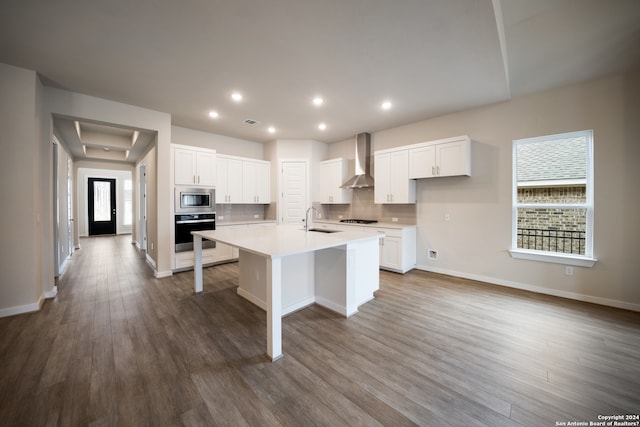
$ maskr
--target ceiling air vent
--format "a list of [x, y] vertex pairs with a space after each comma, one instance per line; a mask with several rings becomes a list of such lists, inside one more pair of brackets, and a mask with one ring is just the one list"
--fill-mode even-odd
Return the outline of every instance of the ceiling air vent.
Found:
[[248, 125], [255, 125], [259, 124], [259, 122], [255, 120], [251, 119], [247, 119], [243, 121], [245, 122], [244, 123]]

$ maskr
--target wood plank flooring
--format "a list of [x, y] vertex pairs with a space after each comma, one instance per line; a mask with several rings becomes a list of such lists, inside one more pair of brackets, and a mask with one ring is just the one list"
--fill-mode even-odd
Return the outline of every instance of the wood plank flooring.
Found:
[[130, 243], [130, 236], [85, 238], [58, 284], [59, 296], [46, 302], [40, 312], [0, 319], [0, 424], [4, 426], [217, 426], [415, 426], [555, 426], [557, 422], [598, 420], [598, 415], [640, 414], [640, 314], [525, 292], [415, 270], [405, 275], [381, 272], [381, 288], [374, 301], [362, 306], [359, 313], [348, 320], [315, 305], [283, 318], [283, 359], [271, 364], [266, 357], [266, 317], [263, 311], [236, 295], [238, 263], [205, 268], [203, 294], [193, 294], [193, 272], [183, 272], [166, 279], [155, 279], [141, 254]]

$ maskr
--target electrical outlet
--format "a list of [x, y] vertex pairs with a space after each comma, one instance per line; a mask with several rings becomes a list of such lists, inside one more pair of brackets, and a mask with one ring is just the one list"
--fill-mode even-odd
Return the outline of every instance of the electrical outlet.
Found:
[[573, 276], [574, 274], [574, 267], [572, 266], [565, 266], [565, 275], [568, 276]]
[[254, 219], [259, 219], [259, 214], [255, 214], [253, 215]]
[[398, 218], [396, 217], [392, 217], [391, 220], [392, 222], [396, 223], [398, 222]]
[[451, 218], [449, 213], [445, 213], [444, 218], [445, 221], [450, 221]]
[[428, 254], [428, 258], [432, 260], [437, 260], [438, 258], [438, 251], [433, 249], [429, 249], [427, 250]]
[[224, 216], [220, 215], [216, 218], [219, 220], [224, 220]]
[[343, 215], [338, 215], [338, 219], [343, 219], [344, 218]]

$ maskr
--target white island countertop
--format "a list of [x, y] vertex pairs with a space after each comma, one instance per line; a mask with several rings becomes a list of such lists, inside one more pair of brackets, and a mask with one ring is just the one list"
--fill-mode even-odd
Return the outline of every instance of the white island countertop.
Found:
[[279, 225], [274, 227], [255, 227], [235, 229], [224, 229], [192, 232], [193, 235], [227, 244], [258, 255], [273, 257], [279, 257], [315, 251], [358, 241], [374, 239], [380, 239], [381, 235], [374, 231], [340, 231], [329, 233], [310, 231], [308, 232], [298, 225]]

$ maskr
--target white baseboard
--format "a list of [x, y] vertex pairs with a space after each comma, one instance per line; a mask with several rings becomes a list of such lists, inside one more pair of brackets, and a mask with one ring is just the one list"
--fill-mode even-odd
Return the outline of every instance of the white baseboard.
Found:
[[282, 307], [282, 316], [285, 316], [302, 309], [310, 305], [314, 304], [315, 300], [314, 296], [309, 298], [294, 304], [292, 304], [286, 307]]
[[154, 271], [154, 277], [157, 278], [164, 278], [169, 277], [173, 275], [173, 272], [170, 270], [166, 271]]
[[421, 265], [416, 265], [415, 268], [421, 270], [463, 278], [484, 282], [497, 285], [549, 295], [575, 300], [640, 312], [640, 304], [631, 303], [627, 302], [569, 292], [547, 288], [485, 276], [471, 274], [445, 269]]
[[330, 300], [320, 297], [316, 296], [315, 301], [317, 304], [346, 317], [348, 317], [356, 313], [357, 309], [352, 313], [348, 313], [346, 307], [341, 305], [336, 304]]
[[[310, 298], [282, 308], [282, 316], [285, 316], [308, 306], [314, 303], [316, 298], [311, 297]], [[266, 311], [267, 306], [266, 302], [258, 298], [252, 294], [241, 288], [237, 288], [237, 294], [247, 300], [254, 304], [260, 308]]]
[[44, 293], [44, 298], [49, 299], [55, 298], [57, 296], [58, 292], [58, 290], [57, 286], [53, 286], [52, 288]]
[[266, 302], [258, 298], [252, 294], [243, 289], [239, 287], [238, 286], [237, 293], [238, 295], [244, 298], [257, 306], [262, 309], [266, 311]]
[[156, 264], [154, 260], [150, 257], [149, 253], [146, 253], [145, 259], [154, 271], [154, 277], [157, 278], [162, 278], [169, 277], [173, 275], [173, 273], [171, 270], [165, 271], [158, 271], [156, 268]]
[[149, 254], [150, 253], [146, 253], [145, 257], [147, 262], [154, 270], [156, 269], [156, 265], [155, 260], [153, 260]]
[[39, 311], [42, 306], [44, 299], [41, 294], [37, 302], [20, 306], [8, 307], [9, 308], [0, 309], [0, 317], [6, 317], [21, 314], [32, 312]]

